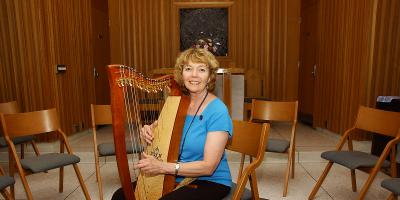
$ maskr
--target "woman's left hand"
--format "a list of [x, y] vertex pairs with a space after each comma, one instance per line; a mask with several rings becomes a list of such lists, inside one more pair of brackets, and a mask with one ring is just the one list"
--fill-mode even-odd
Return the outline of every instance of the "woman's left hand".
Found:
[[133, 165], [135, 169], [139, 169], [147, 176], [154, 176], [165, 173], [163, 171], [163, 162], [150, 155], [145, 154], [147, 153], [142, 153], [142, 159], [138, 161], [138, 163]]

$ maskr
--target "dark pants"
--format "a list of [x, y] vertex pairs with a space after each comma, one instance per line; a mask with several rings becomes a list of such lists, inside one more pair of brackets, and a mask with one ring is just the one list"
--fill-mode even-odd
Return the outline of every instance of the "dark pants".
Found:
[[[219, 200], [223, 199], [227, 195], [228, 195], [230, 191], [230, 187], [220, 184], [208, 181], [200, 180], [194, 180], [189, 186], [185, 186], [171, 192], [160, 198], [160, 200]], [[125, 200], [124, 195], [121, 187], [112, 195], [112, 200]]]
[[230, 187], [224, 185], [209, 181], [201, 180], [194, 180], [189, 186], [185, 186], [178, 189], [167, 194], [161, 198], [159, 199], [162, 200], [219, 200], [223, 199], [226, 195], [228, 195], [230, 191]]

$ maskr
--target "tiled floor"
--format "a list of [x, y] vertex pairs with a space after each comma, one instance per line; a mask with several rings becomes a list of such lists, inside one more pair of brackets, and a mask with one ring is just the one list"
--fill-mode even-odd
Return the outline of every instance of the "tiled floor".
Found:
[[[286, 155], [267, 153], [263, 163], [257, 170], [258, 185], [261, 197], [273, 200], [281, 199], [300, 200], [306, 200], [311, 190], [326, 164], [324, 160], [320, 158], [321, 151], [332, 150], [335, 146], [340, 136], [323, 130], [315, 130], [303, 124], [299, 124], [297, 129], [295, 178], [290, 180], [289, 187], [288, 196], [284, 198], [282, 196], [283, 184], [287, 158]], [[58, 170], [54, 170], [44, 173], [28, 176], [28, 181], [35, 199], [45, 200], [64, 199], [72, 200], [81, 199], [85, 199], [80, 188], [72, 167], [65, 167], [64, 193], [58, 193]], [[83, 177], [90, 193], [91, 199], [98, 199], [98, 191], [95, 173], [93, 153], [92, 152], [92, 136], [90, 131], [85, 131], [69, 138], [72, 148], [81, 158], [79, 165]], [[350, 173], [347, 169], [335, 164], [315, 198], [320, 200], [331, 199], [340, 200], [355, 199], [358, 193], [353, 193], [351, 190]], [[102, 158], [101, 171], [103, 179], [103, 189], [105, 199], [111, 199], [112, 194], [119, 186], [118, 174], [114, 157]], [[380, 199], [386, 199], [389, 194], [386, 190], [380, 187], [381, 180], [388, 177], [387, 175], [380, 173], [375, 180], [370, 189], [365, 199], [375, 200]], [[271, 137], [289, 139], [289, 128], [284, 124], [272, 124]], [[235, 180], [239, 163], [239, 156], [228, 151], [228, 157], [232, 173]], [[16, 199], [26, 199], [25, 194], [20, 179], [16, 175]], [[100, 142], [112, 140], [112, 136], [108, 134], [110, 127], [104, 127], [99, 130]], [[38, 144], [42, 152], [56, 150], [58, 149], [58, 144], [48, 144]], [[355, 149], [366, 151], [370, 150], [370, 142], [355, 142]], [[367, 177], [367, 173], [357, 172], [358, 189], [360, 190]], [[5, 148], [0, 153], [0, 160], [4, 169], [7, 169], [7, 162], [8, 158]]]

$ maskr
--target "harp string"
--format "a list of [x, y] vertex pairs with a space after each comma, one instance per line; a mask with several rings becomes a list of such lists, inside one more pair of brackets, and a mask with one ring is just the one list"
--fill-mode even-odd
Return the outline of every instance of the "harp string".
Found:
[[[140, 119], [140, 114], [138, 109], [137, 108], [137, 97], [138, 93], [137, 88], [133, 85], [129, 85], [130, 93], [131, 97], [130, 97], [132, 104], [132, 106], [130, 103], [128, 107], [130, 111], [130, 109], [133, 108], [131, 112], [131, 114], [127, 115], [131, 117], [128, 123], [129, 136], [131, 148], [135, 150], [136, 149], [141, 149], [140, 134], [139, 136], [140, 127], [142, 127], [142, 122]], [[134, 154], [131, 158], [132, 163], [136, 160], [140, 159], [138, 154]], [[128, 77], [133, 77], [134, 75], [134, 71], [129, 69], [129, 73]], [[135, 179], [138, 173], [139, 175], [139, 170], [134, 170], [134, 177]]]
[[[120, 76], [123, 83], [124, 84], [122, 89], [125, 108], [126, 123], [127, 123], [125, 134], [128, 133], [129, 142], [125, 144], [132, 146], [133, 150], [141, 147], [137, 146], [141, 143], [136, 142], [141, 140], [138, 137], [139, 134], [135, 134], [135, 130], [137, 132], [141, 126], [140, 111], [138, 108], [138, 92], [135, 86], [135, 81], [128, 81], [135, 76], [135, 72], [130, 68], [124, 66], [120, 66]], [[134, 170], [133, 175], [133, 180], [137, 180], [140, 174], [138, 170]], [[140, 159], [140, 154], [136, 157], [134, 156], [131, 158], [132, 164], [135, 160], [135, 158]], [[144, 197], [147, 195], [142, 195], [140, 196]], [[145, 193], [147, 191], [142, 191]], [[132, 126], [135, 124], [135, 127]], [[126, 135], [125, 140], [126, 142]]]
[[[141, 127], [145, 124], [151, 124], [157, 120], [159, 124], [153, 128], [155, 128], [155, 132], [160, 133], [163, 128], [163, 119], [158, 118], [165, 102], [167, 92], [171, 78], [170, 77], [166, 78], [154, 79], [147, 78], [133, 68], [124, 66], [121, 65], [119, 70], [120, 76], [119, 84], [122, 86], [122, 90], [126, 119], [124, 120], [126, 124], [125, 129], [125, 141], [128, 140], [127, 145], [131, 145], [132, 149], [144, 151], [148, 155], [152, 155], [159, 159], [161, 158], [157, 147], [152, 143], [148, 145], [140, 136]], [[141, 190], [139, 195], [144, 199], [147, 199], [145, 184], [146, 183], [142, 182], [144, 190]], [[133, 170], [133, 179], [137, 180], [139, 176], [144, 176], [137, 170]], [[140, 154], [134, 154], [131, 158], [132, 163], [137, 162], [140, 158]], [[160, 139], [160, 134], [155, 134], [155, 139]]]

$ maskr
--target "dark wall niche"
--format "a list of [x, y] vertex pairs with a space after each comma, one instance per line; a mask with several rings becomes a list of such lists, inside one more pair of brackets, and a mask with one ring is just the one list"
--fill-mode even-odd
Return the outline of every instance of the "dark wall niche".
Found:
[[182, 51], [195, 45], [202, 46], [207, 45], [207, 49], [211, 51], [214, 55], [219, 56], [228, 56], [228, 8], [180, 8], [179, 11], [180, 33], [180, 50]]

